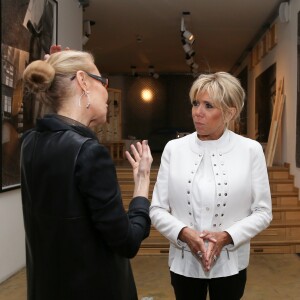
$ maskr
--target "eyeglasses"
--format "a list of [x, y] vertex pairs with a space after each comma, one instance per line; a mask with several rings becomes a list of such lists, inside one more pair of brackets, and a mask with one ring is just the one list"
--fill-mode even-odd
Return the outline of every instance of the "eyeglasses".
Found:
[[96, 75], [86, 72], [86, 74], [92, 78], [93, 78], [101, 82], [104, 87], [107, 88], [108, 86], [108, 78], [107, 78], [100, 76]]
[[[108, 78], [103, 77], [98, 75], [92, 74], [88, 72], [84, 72], [90, 77], [96, 79], [96, 80], [101, 82], [104, 87], [107, 88], [108, 86]], [[75, 79], [76, 75], [74, 75], [69, 79], [71, 80]]]

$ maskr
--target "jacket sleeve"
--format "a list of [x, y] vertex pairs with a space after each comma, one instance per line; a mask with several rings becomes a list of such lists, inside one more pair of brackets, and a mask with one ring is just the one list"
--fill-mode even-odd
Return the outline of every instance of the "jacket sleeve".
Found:
[[165, 148], [162, 155], [161, 159], [161, 163], [156, 183], [154, 188], [150, 210], [150, 214], [151, 220], [155, 228], [163, 235], [174, 244], [180, 245], [180, 241], [178, 240], [178, 236], [183, 227], [188, 227], [184, 223], [177, 218], [172, 215], [171, 212], [169, 197], [169, 174], [170, 170], [171, 150], [171, 145], [172, 144], [168, 143]]
[[150, 231], [149, 204], [148, 198], [140, 197], [135, 197], [130, 203], [127, 214], [123, 206], [119, 185], [117, 179], [115, 167], [106, 148], [95, 141], [89, 140], [83, 146], [78, 157], [76, 167], [76, 180], [79, 189], [85, 201], [93, 223], [96, 229], [100, 232], [101, 236], [110, 247], [122, 256], [130, 258], [134, 257], [138, 251], [142, 240], [148, 237]]
[[234, 248], [249, 240], [268, 227], [272, 219], [272, 207], [270, 187], [264, 153], [260, 144], [256, 143], [252, 150], [251, 179], [251, 195], [252, 201], [251, 208], [251, 214], [247, 217], [240, 220], [226, 230], [231, 236], [234, 243]]

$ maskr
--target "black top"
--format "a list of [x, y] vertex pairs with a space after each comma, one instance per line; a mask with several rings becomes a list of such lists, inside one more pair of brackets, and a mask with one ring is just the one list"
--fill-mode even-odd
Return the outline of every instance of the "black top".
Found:
[[114, 165], [106, 148], [100, 144], [92, 131], [76, 121], [57, 115], [48, 115], [37, 121], [36, 128], [24, 135], [21, 154], [21, 184], [26, 241], [28, 292], [28, 300], [107, 299], [137, 299], [136, 290], [128, 258], [135, 256], [143, 239], [150, 234], [149, 201], [143, 197], [136, 197], [130, 203], [128, 213], [124, 210]]

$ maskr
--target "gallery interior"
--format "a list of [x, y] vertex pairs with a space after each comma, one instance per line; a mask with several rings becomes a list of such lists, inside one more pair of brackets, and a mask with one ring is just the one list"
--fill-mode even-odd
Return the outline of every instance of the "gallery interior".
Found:
[[[148, 140], [154, 159], [151, 176], [150, 193], [154, 187], [162, 153], [168, 141], [179, 138], [194, 132], [189, 95], [190, 87], [199, 74], [221, 71], [229, 72], [238, 78], [247, 94], [240, 122], [230, 125], [230, 129], [241, 135], [259, 141], [263, 147], [269, 175], [273, 209], [273, 220], [270, 226], [251, 241], [251, 257], [245, 299], [298, 299], [300, 292], [300, 204], [299, 199], [300, 177], [300, 58], [300, 0], [255, 0], [251, 1], [221, 0], [154, 0], [146, 2], [139, 0], [124, 1], [120, 0], [21, 0], [16, 8], [13, 0], [1, 0], [2, 112], [1, 186], [0, 201], [0, 300], [26, 299], [25, 237], [22, 210], [19, 167], [19, 142], [23, 132], [33, 127], [36, 119], [48, 111], [44, 106], [27, 106], [32, 101], [22, 94], [22, 73], [27, 63], [40, 58], [46, 53], [48, 45], [56, 43], [69, 48], [91, 52], [102, 75], [109, 78], [109, 104], [106, 124], [93, 129], [102, 144], [107, 147], [115, 163], [125, 209], [133, 194], [132, 174], [124, 154], [131, 144], [144, 139]], [[152, 227], [150, 237], [144, 241], [138, 254], [132, 261], [133, 269], [140, 299], [174, 299], [167, 266], [169, 242]]]

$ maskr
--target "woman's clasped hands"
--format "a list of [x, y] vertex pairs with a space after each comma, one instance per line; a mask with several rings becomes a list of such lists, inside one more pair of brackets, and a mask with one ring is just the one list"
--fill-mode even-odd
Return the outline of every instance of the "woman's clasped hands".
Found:
[[191, 251], [198, 259], [202, 264], [205, 270], [205, 271], [209, 271], [217, 260], [224, 246], [225, 246], [233, 242], [232, 241], [231, 236], [225, 231], [220, 232], [202, 231], [201, 233], [191, 228], [186, 227], [182, 229], [179, 235], [179, 239], [186, 243], [189, 247]]

